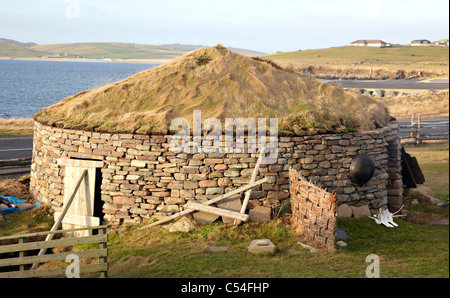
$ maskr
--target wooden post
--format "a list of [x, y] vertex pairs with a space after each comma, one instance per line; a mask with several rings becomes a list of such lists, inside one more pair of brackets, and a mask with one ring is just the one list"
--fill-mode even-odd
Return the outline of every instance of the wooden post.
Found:
[[[100, 236], [101, 235], [107, 235], [107, 233], [106, 226], [105, 228], [100, 228], [98, 231]], [[107, 257], [100, 257], [99, 260], [99, 264], [106, 264], [107, 267]], [[99, 245], [99, 249], [107, 249], [107, 242], [100, 242]], [[103, 278], [107, 278], [107, 271], [101, 271], [100, 273], [100, 277]]]
[[[87, 169], [84, 169], [81, 175], [78, 180], [75, 188], [73, 192], [66, 205], [64, 206], [60, 216], [56, 222], [54, 224], [51, 230], [51, 232], [52, 232], [56, 231], [59, 227], [75, 197], [78, 190], [88, 171]], [[44, 255], [48, 249], [44, 248], [39, 251], [38, 257], [39, 256]], [[50, 234], [47, 236], [45, 241], [49, 241], [53, 239], [54, 235], [55, 234]], [[32, 270], [36, 269], [39, 264], [35, 263], [32, 267], [31, 270]]]
[[[250, 184], [255, 182], [257, 176], [259, 172], [260, 165], [262, 161], [266, 148], [262, 148], [260, 154], [253, 172], [251, 177]], [[251, 195], [252, 189], [250, 189], [246, 192], [245, 197], [240, 212], [241, 214], [245, 214], [248, 204]], [[242, 222], [240, 220], [236, 219], [235, 218], [234, 225], [240, 225]]]
[[417, 139], [417, 143], [420, 144], [421, 144], [420, 134], [421, 120], [421, 114], [419, 114], [418, 117], [417, 132], [417, 136], [416, 134]]
[[[19, 244], [23, 244], [27, 242], [27, 241], [26, 237], [21, 237], [18, 242]], [[26, 251], [20, 251], [19, 253], [19, 257], [22, 258], [26, 256]], [[20, 265], [20, 271], [24, 271], [25, 270], [25, 266], [24, 265]]]

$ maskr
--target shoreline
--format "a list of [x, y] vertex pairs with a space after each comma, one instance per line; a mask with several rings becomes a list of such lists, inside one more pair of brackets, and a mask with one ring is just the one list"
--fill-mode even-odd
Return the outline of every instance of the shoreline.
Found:
[[59, 58], [54, 58], [32, 57], [24, 57], [20, 58], [6, 57], [0, 57], [0, 60], [7, 60], [30, 61], [47, 61], [52, 62], [56, 61], [73, 62], [85, 62], [108, 63], [137, 63], [156, 64], [160, 65], [168, 62], [173, 59], [113, 59], [109, 60], [105, 59], [101, 59], [81, 58], [82, 59], [74, 58], [69, 58], [65, 57]]

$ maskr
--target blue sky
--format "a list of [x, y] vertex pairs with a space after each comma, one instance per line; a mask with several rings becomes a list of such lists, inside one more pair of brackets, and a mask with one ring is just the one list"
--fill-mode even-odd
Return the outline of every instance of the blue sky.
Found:
[[263, 0], [229, 0], [225, 1], [205, 0], [127, 0], [0, 0], [0, 37], [41, 44], [75, 42], [129, 42], [147, 44], [156, 44], [179, 43], [211, 46], [220, 43], [226, 46], [251, 49], [269, 53], [302, 49], [324, 48], [345, 45], [357, 39], [379, 39], [393, 43], [407, 43], [415, 39], [424, 39], [435, 40], [449, 37], [449, 0]]

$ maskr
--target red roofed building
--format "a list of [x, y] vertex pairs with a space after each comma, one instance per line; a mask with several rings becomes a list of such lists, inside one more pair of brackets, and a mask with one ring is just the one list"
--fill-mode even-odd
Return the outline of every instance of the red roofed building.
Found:
[[352, 46], [360, 46], [377, 47], [381, 48], [386, 47], [392, 47], [392, 44], [384, 42], [385, 41], [379, 40], [358, 40], [351, 43]]

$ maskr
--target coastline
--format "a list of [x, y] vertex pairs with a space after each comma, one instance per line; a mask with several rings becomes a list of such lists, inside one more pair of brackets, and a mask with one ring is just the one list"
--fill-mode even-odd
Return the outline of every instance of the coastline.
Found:
[[109, 63], [140, 63], [157, 64], [161, 65], [167, 63], [173, 59], [98, 59], [84, 58], [80, 59], [76, 58], [69, 58], [65, 57], [59, 58], [34, 57], [23, 57], [19, 58], [9, 57], [0, 57], [0, 60], [8, 60], [31, 61], [47, 61], [51, 62], [55, 61], [74, 62], [86, 62]]

